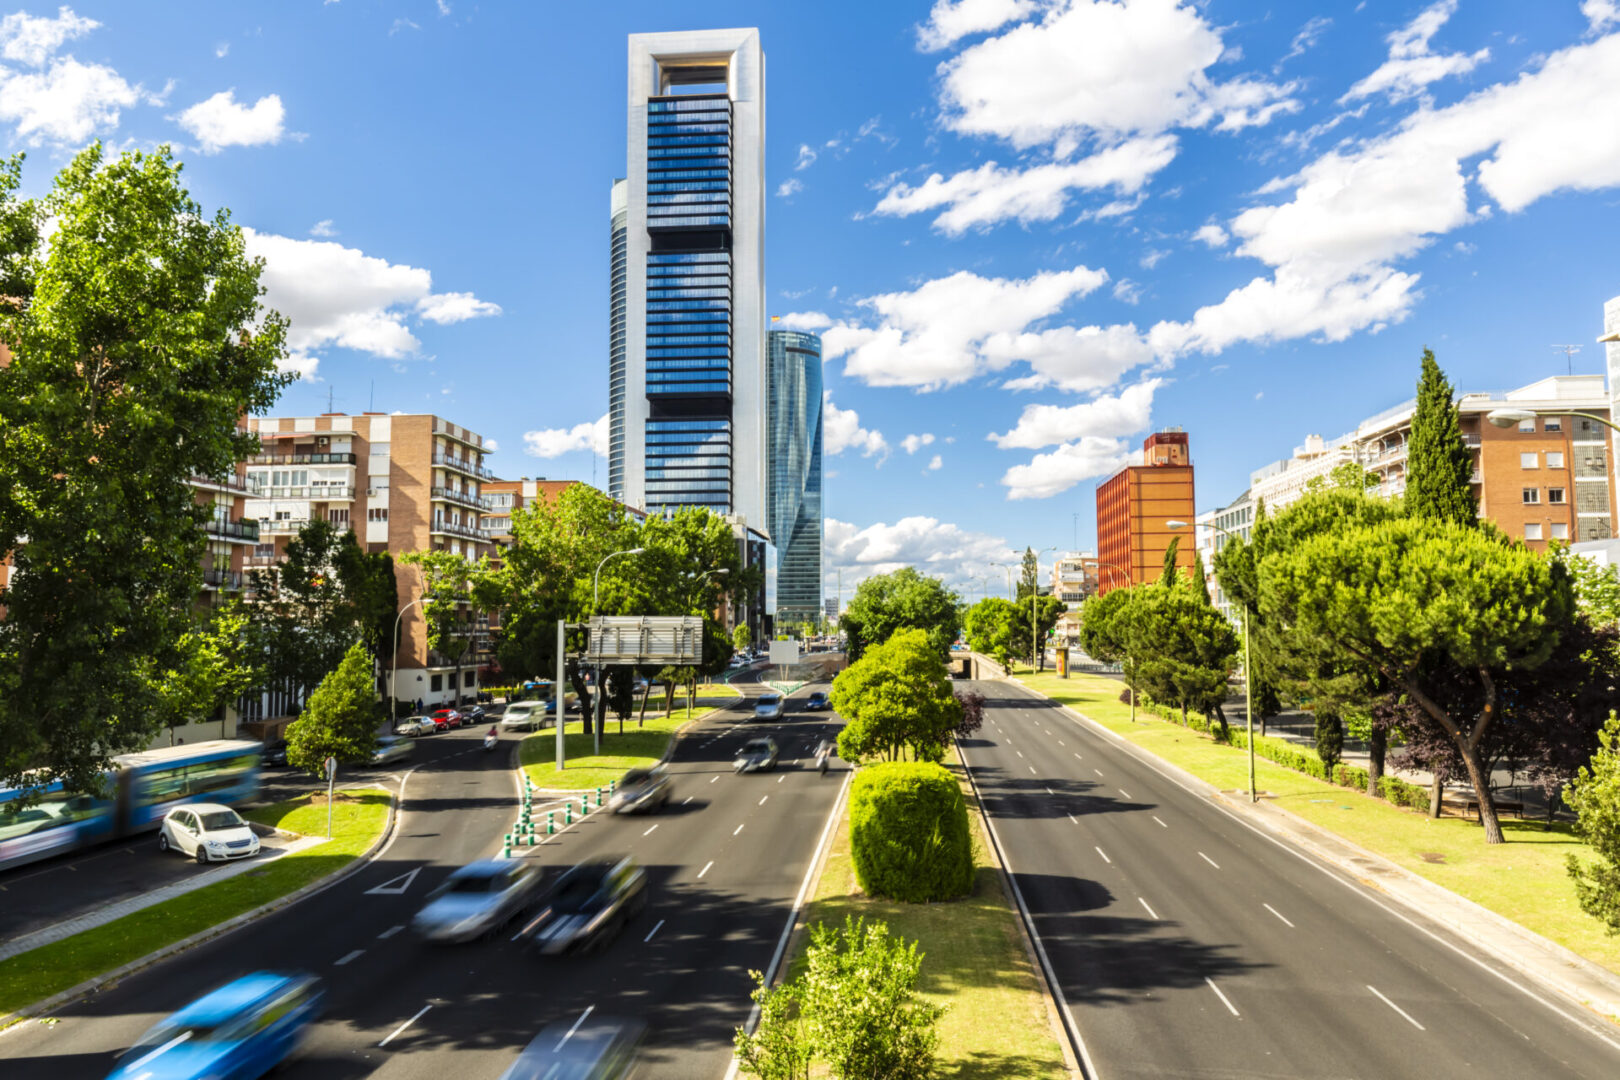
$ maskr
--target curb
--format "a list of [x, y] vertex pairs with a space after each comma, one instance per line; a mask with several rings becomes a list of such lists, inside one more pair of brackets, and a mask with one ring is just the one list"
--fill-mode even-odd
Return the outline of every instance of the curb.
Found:
[[[1259, 803], [1259, 809], [1225, 795], [1220, 789], [1141, 747], [1075, 709], [1051, 699], [1013, 678], [1023, 691], [1054, 704], [1072, 720], [1105, 735], [1183, 787], [1219, 803], [1230, 814], [1283, 845], [1345, 875], [1358, 884], [1394, 902], [1416, 918], [1442, 928], [1462, 939], [1461, 943], [1484, 954], [1611, 1023], [1620, 1020], [1620, 976], [1521, 925], [1346, 839], [1273, 804]], [[1431, 910], [1368, 875], [1377, 875], [1465, 911], [1466, 920], [1443, 910]], [[1526, 948], [1543, 954], [1544, 963], [1491, 943], [1479, 934], [1480, 922], [1513, 939]], [[1578, 972], [1608, 994], [1581, 987], [1576, 979], [1562, 976], [1559, 968]]]
[[311, 882], [294, 891], [123, 965], [0, 1018], [0, 1033], [27, 1020], [41, 1018], [102, 988], [163, 961], [174, 955], [226, 934], [337, 884], [366, 867], [392, 837], [400, 815], [399, 799], [389, 791], [389, 815], [383, 829], [371, 846], [344, 867], [324, 877]]

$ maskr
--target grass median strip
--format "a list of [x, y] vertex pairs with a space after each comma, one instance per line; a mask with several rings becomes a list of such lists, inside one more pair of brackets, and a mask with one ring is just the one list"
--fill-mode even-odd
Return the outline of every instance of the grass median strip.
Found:
[[[1612, 971], [1620, 973], [1620, 940], [1607, 937], [1601, 924], [1580, 910], [1565, 866], [1567, 853], [1590, 859], [1592, 849], [1573, 835], [1568, 825], [1504, 819], [1501, 824], [1509, 843], [1488, 846], [1477, 822], [1459, 817], [1430, 818], [1348, 788], [1324, 782], [1259, 758], [1256, 763], [1256, 781], [1271, 802], [1535, 932]], [[1128, 705], [1118, 700], [1124, 684], [1101, 676], [1075, 675], [1066, 680], [1049, 674], [1031, 676], [1026, 670], [1016, 678], [1031, 689], [1073, 708], [1174, 765], [1222, 789], [1248, 791], [1247, 751], [1214, 742], [1210, 737], [1139, 711], [1133, 725]]]
[[592, 790], [620, 779], [627, 770], [657, 764], [677, 729], [691, 719], [698, 719], [740, 697], [741, 693], [728, 686], [716, 684], [699, 687], [696, 708], [689, 713], [684, 707], [676, 708], [667, 718], [660, 712], [651, 715], [639, 726], [634, 719], [624, 721], [622, 733], [617, 719], [607, 720], [602, 736], [602, 755], [595, 755], [593, 735], [584, 732], [582, 720], [565, 721], [564, 729], [566, 762], [563, 772], [555, 769], [555, 731], [550, 727], [529, 735], [520, 745], [520, 765], [537, 788], [552, 790]]
[[[262, 868], [246, 872], [0, 962], [0, 1018], [18, 1010], [288, 894], [347, 865], [370, 847], [387, 823], [388, 793], [371, 788], [341, 792], [333, 807], [333, 838], [327, 843], [268, 862]], [[327, 815], [324, 793], [316, 804], [310, 795], [243, 813], [255, 822], [306, 835], [324, 836]], [[155, 836], [143, 836], [136, 841], [156, 843]]]
[[[894, 936], [916, 941], [924, 957], [919, 988], [926, 999], [949, 1008], [938, 1024], [940, 1075], [959, 1080], [990, 1080], [1008, 1077], [1061, 1080], [1067, 1076], [1062, 1053], [1051, 1028], [1038, 976], [1028, 959], [1013, 910], [989, 853], [981, 817], [971, 791], [963, 779], [974, 843], [975, 881], [971, 895], [945, 903], [909, 904], [865, 897], [856, 881], [850, 852], [847, 804], [829, 849], [826, 866], [805, 912], [805, 926], [822, 922], [840, 927], [846, 915], [885, 920]], [[961, 769], [952, 750], [945, 764], [962, 779]], [[793, 963], [793, 974], [802, 969], [805, 938]]]

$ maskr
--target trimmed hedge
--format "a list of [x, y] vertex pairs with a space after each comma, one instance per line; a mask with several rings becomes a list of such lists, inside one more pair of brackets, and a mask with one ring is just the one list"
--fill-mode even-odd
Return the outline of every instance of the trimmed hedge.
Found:
[[850, 810], [850, 848], [857, 879], [865, 893], [916, 904], [967, 895], [973, 884], [973, 862], [966, 805], [957, 779], [941, 765], [928, 762], [889, 762], [862, 767], [853, 780]]

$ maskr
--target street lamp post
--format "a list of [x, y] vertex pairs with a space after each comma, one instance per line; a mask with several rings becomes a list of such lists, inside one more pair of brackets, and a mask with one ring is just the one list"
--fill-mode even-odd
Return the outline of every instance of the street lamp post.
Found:
[[424, 592], [424, 596], [417, 598], [403, 607], [396, 616], [396, 621], [393, 637], [394, 647], [390, 675], [390, 712], [391, 716], [390, 733], [397, 725], [397, 657], [399, 646], [399, 634], [400, 622], [404, 613], [412, 607], [422, 603], [426, 596]]
[[[1257, 802], [1256, 773], [1252, 699], [1252, 682], [1253, 672], [1250, 647], [1250, 627], [1251, 611], [1246, 602], [1244, 608], [1243, 628], [1245, 703], [1248, 755], [1248, 774], [1251, 803]], [[1209, 522], [1198, 522], [1194, 525], [1212, 529], [1231, 538], [1242, 539], [1238, 535], [1223, 527]], [[1189, 522], [1177, 520], [1168, 520], [1165, 524], [1172, 529], [1186, 528]]]
[[[605, 709], [603, 667], [599, 662], [595, 667], [596, 678], [593, 729], [593, 746], [595, 755], [600, 756], [601, 746], [600, 736]], [[599, 595], [599, 581], [601, 570], [607, 561], [619, 556], [637, 555], [645, 552], [646, 548], [638, 547], [610, 553], [600, 560], [593, 575], [593, 597], [591, 611], [592, 618], [597, 615]], [[557, 694], [563, 693], [560, 684], [557, 688]]]
[[[1494, 410], [1486, 414], [1486, 419], [1495, 426], [1505, 428], [1526, 420], [1533, 420], [1540, 414], [1533, 410], [1506, 407]], [[1546, 410], [1555, 412], [1559, 415], [1568, 415], [1581, 417], [1601, 424], [1620, 434], [1620, 427], [1609, 420], [1591, 413], [1569, 410]]]
[[1037, 562], [1035, 579], [1032, 583], [1031, 600], [1032, 653], [1031, 664], [1031, 676], [1036, 673], [1037, 661], [1042, 651], [1038, 640], [1037, 629], [1038, 618], [1037, 614], [1039, 590], [1039, 556], [1048, 552], [1057, 550], [1057, 546], [1053, 545], [1036, 553]]

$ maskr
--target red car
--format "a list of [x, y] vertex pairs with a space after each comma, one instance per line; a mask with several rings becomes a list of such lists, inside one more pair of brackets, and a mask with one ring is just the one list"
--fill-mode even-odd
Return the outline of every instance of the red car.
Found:
[[431, 714], [431, 718], [437, 730], [441, 731], [462, 726], [462, 717], [458, 710], [451, 708], [436, 711]]

